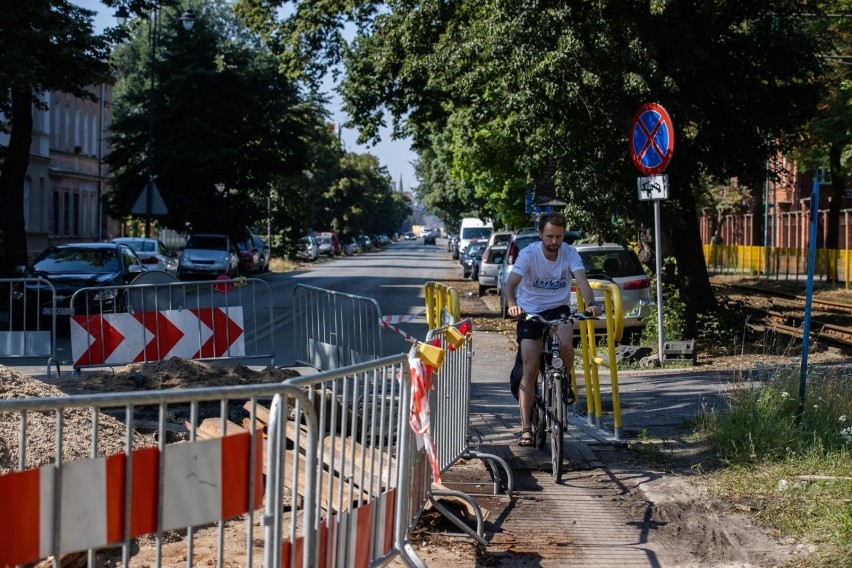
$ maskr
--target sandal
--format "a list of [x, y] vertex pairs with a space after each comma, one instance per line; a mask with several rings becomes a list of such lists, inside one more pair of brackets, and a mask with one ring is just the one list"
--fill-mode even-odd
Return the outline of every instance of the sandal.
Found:
[[534, 445], [534, 440], [531, 428], [522, 429], [518, 438], [518, 445], [522, 447], [530, 447]]

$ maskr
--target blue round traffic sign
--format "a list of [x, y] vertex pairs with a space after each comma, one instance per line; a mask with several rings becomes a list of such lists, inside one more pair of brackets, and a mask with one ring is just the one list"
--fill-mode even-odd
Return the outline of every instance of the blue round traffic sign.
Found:
[[629, 141], [631, 158], [637, 168], [646, 175], [654, 175], [663, 172], [670, 162], [674, 147], [674, 130], [670, 116], [662, 106], [655, 103], [647, 103], [638, 109], [632, 120]]

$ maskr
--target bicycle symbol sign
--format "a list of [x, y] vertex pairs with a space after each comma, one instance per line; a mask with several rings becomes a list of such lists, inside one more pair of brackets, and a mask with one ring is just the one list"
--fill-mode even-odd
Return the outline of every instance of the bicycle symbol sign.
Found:
[[638, 169], [646, 175], [653, 175], [663, 172], [670, 162], [674, 147], [674, 130], [670, 116], [663, 107], [655, 103], [647, 103], [638, 109], [631, 123], [631, 129], [629, 138], [631, 158]]

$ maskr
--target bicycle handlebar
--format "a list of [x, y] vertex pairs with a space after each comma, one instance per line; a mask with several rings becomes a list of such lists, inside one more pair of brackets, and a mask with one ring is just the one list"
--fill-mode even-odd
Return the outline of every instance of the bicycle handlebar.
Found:
[[526, 321], [536, 321], [544, 324], [573, 323], [576, 321], [581, 321], [594, 318], [593, 316], [589, 316], [584, 313], [578, 312], [573, 312], [569, 315], [564, 317], [560, 317], [552, 320], [548, 320], [540, 315], [539, 314], [525, 313], [523, 319]]

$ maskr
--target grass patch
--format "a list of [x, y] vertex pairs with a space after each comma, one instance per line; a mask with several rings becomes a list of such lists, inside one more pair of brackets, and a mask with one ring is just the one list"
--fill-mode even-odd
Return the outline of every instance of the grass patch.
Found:
[[747, 502], [756, 509], [755, 516], [760, 523], [773, 529], [778, 536], [789, 536], [819, 545], [818, 551], [805, 561], [804, 566], [852, 566], [852, 386], [848, 368], [813, 368], [808, 374], [805, 401], [798, 399], [799, 369], [766, 369], [761, 377], [741, 384], [730, 393], [728, 408], [703, 414], [697, 421], [697, 429], [706, 437], [714, 455], [726, 466], [713, 473], [723, 497], [734, 502]]

